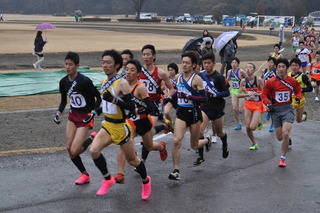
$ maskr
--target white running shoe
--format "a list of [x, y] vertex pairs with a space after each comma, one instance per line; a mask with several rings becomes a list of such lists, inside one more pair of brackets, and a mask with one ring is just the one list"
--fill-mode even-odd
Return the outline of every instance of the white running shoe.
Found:
[[216, 135], [212, 135], [211, 140], [212, 143], [217, 143], [217, 136]]
[[36, 64], [33, 64], [34, 69], [38, 69], [37, 68]]
[[316, 95], [315, 100], [315, 101], [319, 101], [319, 99]]

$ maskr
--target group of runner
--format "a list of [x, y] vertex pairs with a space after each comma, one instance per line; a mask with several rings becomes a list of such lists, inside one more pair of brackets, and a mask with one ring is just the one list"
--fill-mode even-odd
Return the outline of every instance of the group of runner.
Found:
[[[232, 68], [228, 71], [227, 80], [215, 67], [216, 63], [215, 54], [209, 53], [204, 55], [200, 64], [195, 52], [186, 52], [181, 55], [182, 73], [174, 62], [168, 65], [169, 75], [156, 65], [156, 51], [153, 45], [148, 44], [141, 49], [143, 65], [136, 60], [130, 50], [124, 50], [121, 54], [114, 50], [106, 50], [102, 55], [102, 67], [107, 77], [103, 82], [99, 92], [91, 80], [77, 71], [80, 63], [79, 55], [73, 51], [66, 54], [65, 61], [66, 76], [60, 82], [61, 103], [53, 120], [59, 125], [61, 115], [65, 108], [69, 96], [70, 106], [66, 130], [67, 148], [71, 160], [81, 173], [75, 184], [80, 185], [90, 183], [90, 176], [82, 162], [80, 155], [90, 146], [90, 153], [95, 164], [103, 176], [102, 184], [96, 194], [100, 196], [106, 194], [115, 183], [125, 183], [124, 167], [126, 161], [133, 166], [135, 171], [140, 174], [142, 181], [142, 189], [141, 196], [145, 201], [151, 194], [151, 177], [147, 175], [147, 171], [144, 163], [150, 151], [159, 151], [161, 160], [166, 160], [168, 155], [166, 142], [153, 142], [153, 136], [161, 131], [172, 132], [174, 136], [172, 149], [173, 169], [168, 178], [172, 180], [180, 180], [179, 160], [182, 140], [188, 128], [190, 129], [190, 144], [191, 148], [198, 151], [199, 157], [195, 160], [194, 165], [200, 165], [204, 160], [204, 150], [210, 151], [211, 145], [211, 135], [205, 136], [205, 131], [210, 121], [212, 121], [214, 131], [222, 142], [222, 157], [227, 158], [229, 154], [227, 138], [227, 133], [223, 131], [223, 120], [225, 104], [224, 97], [230, 96], [229, 81], [233, 82], [231, 91], [233, 106], [238, 126], [234, 129], [238, 130], [242, 128], [239, 112], [244, 111], [246, 130], [251, 142], [250, 150], [258, 150], [258, 144], [252, 132], [259, 126], [260, 115], [268, 110], [278, 140], [282, 141], [279, 167], [286, 167], [285, 156], [289, 146], [291, 126], [294, 120], [294, 107], [296, 111], [297, 123], [307, 119], [303, 108], [305, 104], [304, 93], [312, 90], [308, 77], [300, 71], [302, 63], [297, 57], [289, 61], [281, 57], [269, 57], [268, 62], [268, 67], [263, 73], [262, 77], [255, 76], [256, 68], [254, 64], [248, 63], [243, 70], [239, 68], [240, 62], [239, 58], [234, 58], [231, 63]], [[108, 170], [106, 160], [101, 151], [113, 143], [119, 145], [118, 158], [118, 175], [112, 176]], [[104, 120], [101, 128], [97, 133], [93, 132], [88, 139], [89, 130], [93, 128], [94, 116], [104, 114]], [[134, 147], [133, 137], [140, 134], [142, 141], [141, 159], [138, 157]], [[172, 108], [176, 108], [176, 116], [175, 120], [169, 115]], [[320, 80], [313, 78], [318, 92]], [[319, 69], [314, 67], [313, 73], [320, 76]], [[316, 57], [320, 60], [320, 52], [316, 52]], [[289, 66], [293, 71], [288, 74]], [[199, 72], [199, 63], [203, 69]]]

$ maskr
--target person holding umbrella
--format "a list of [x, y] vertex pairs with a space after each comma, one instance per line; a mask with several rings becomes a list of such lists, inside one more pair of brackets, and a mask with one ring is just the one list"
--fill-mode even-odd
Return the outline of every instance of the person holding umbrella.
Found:
[[48, 41], [46, 39], [44, 42], [42, 35], [42, 31], [37, 31], [37, 33], [36, 37], [34, 41], [34, 52], [37, 56], [37, 62], [33, 64], [33, 67], [37, 70], [44, 70], [41, 67], [42, 62], [43, 64], [44, 59], [43, 48], [46, 43], [48, 43]]

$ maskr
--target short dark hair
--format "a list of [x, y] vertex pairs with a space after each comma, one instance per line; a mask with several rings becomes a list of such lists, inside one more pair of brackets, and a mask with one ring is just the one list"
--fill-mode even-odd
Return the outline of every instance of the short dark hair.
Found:
[[68, 59], [73, 61], [75, 64], [76, 65], [78, 65], [80, 61], [79, 55], [75, 52], [70, 51], [66, 54], [65, 59], [65, 60], [69, 60]]
[[131, 64], [133, 64], [136, 68], [138, 73], [141, 72], [142, 67], [139, 61], [135, 59], [131, 59], [127, 61], [126, 65]]
[[290, 67], [293, 63], [297, 63], [299, 66], [300, 68], [302, 66], [301, 61], [300, 59], [295, 57], [296, 58], [292, 58], [290, 61]]
[[247, 63], [251, 65], [252, 65], [254, 70], [256, 70], [256, 68], [255, 64], [251, 63]]
[[126, 54], [130, 55], [130, 59], [133, 59], [134, 57], [134, 56], [131, 50], [127, 49], [126, 49], [122, 51], [120, 55]]
[[271, 61], [275, 62], [273, 63], [276, 64], [276, 58], [272, 57], [268, 57], [267, 62]]
[[181, 58], [185, 57], [189, 57], [191, 59], [192, 63], [193, 64], [197, 64], [198, 58], [196, 54], [194, 52], [190, 51], [188, 51], [184, 52], [181, 56]]
[[152, 51], [152, 55], [155, 55], [156, 53], [156, 51], [154, 45], [149, 44], [145, 45], [144, 45], [141, 50], [142, 53], [145, 49], [150, 49]]
[[278, 47], [280, 50], [280, 45], [279, 44], [275, 44], [274, 47]]
[[304, 45], [304, 43], [305, 42], [301, 41], [300, 40], [299, 45], [302, 44]]
[[205, 60], [209, 59], [213, 62], [215, 62], [215, 55], [212, 53], [207, 53], [202, 57], [202, 61]]
[[316, 55], [320, 55], [320, 51], [318, 51], [314, 54]]
[[233, 58], [232, 58], [231, 62], [235, 60], [239, 65], [240, 63], [240, 62], [239, 58], [235, 57]]
[[179, 69], [176, 63], [170, 63], [167, 67], [167, 69], [171, 68], [174, 69], [176, 74], [178, 74]]
[[281, 58], [276, 61], [276, 66], [278, 66], [278, 64], [282, 63], [286, 65], [287, 69], [290, 65], [288, 59], [284, 58]]
[[117, 71], [119, 71], [122, 65], [123, 61], [121, 56], [116, 50], [112, 49], [113, 50], [105, 50], [102, 55], [102, 59], [105, 56], [110, 56], [114, 59], [115, 65], [119, 65], [117, 64], [121, 65], [117, 68]]

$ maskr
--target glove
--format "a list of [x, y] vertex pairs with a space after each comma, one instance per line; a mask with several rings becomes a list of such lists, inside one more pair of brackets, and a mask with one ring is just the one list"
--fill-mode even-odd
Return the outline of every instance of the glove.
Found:
[[188, 99], [189, 97], [190, 96], [182, 92], [178, 92], [178, 98], [183, 98]]
[[53, 119], [56, 124], [60, 124], [60, 115], [56, 114]]
[[164, 105], [171, 101], [171, 98], [164, 98], [163, 103]]
[[300, 104], [300, 99], [299, 98], [295, 98], [296, 103], [295, 101], [296, 104]]
[[268, 103], [267, 108], [268, 106], [268, 111], [270, 112], [274, 112], [275, 110], [273, 105], [269, 105]]
[[93, 110], [88, 117], [84, 119], [83, 120], [84, 123], [89, 123], [93, 118], [94, 120], [94, 118], [96, 114], [95, 110], [94, 112]]
[[110, 91], [107, 90], [107, 91], [103, 93], [103, 99], [109, 102], [112, 102], [114, 98], [112, 94], [111, 95]]

